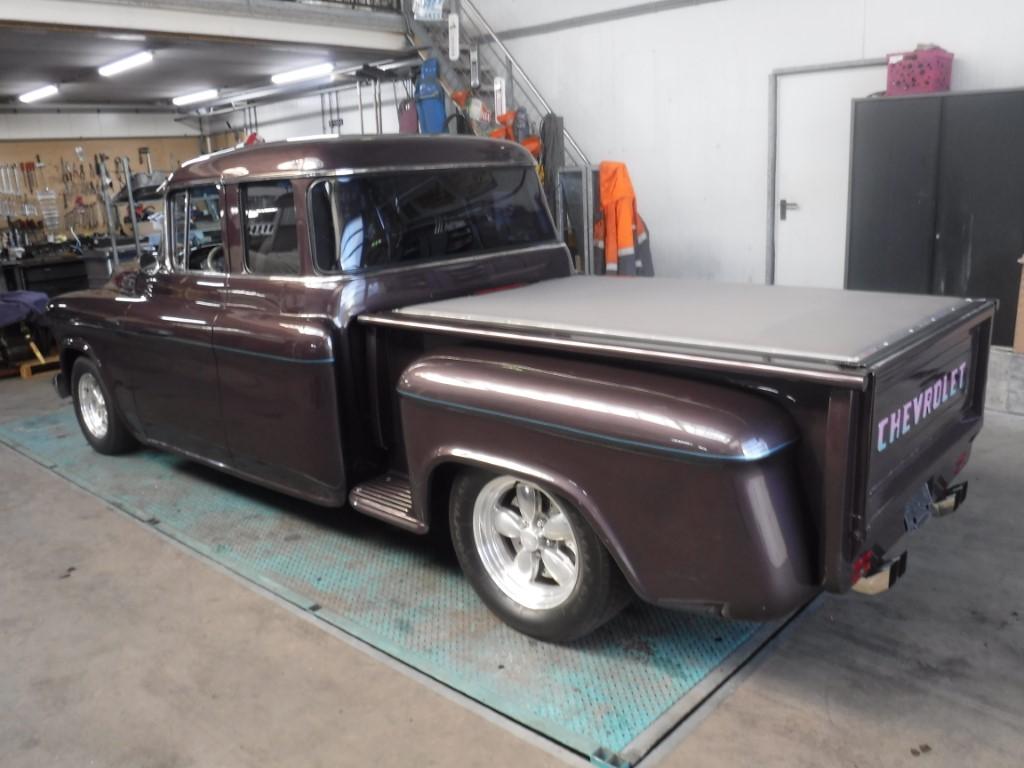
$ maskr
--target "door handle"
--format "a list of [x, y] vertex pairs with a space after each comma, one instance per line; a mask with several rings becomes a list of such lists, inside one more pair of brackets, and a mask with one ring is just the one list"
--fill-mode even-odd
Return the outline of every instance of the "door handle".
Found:
[[794, 210], [799, 210], [799, 204], [794, 202], [781, 199], [779, 204], [780, 210], [780, 219], [784, 221], [787, 219], [787, 211]]

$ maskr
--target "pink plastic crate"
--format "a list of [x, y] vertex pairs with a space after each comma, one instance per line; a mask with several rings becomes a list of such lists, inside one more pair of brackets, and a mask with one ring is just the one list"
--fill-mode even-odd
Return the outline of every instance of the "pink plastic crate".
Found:
[[897, 95], [949, 91], [954, 54], [938, 47], [927, 47], [904, 53], [890, 54], [887, 58], [888, 64], [886, 95]]

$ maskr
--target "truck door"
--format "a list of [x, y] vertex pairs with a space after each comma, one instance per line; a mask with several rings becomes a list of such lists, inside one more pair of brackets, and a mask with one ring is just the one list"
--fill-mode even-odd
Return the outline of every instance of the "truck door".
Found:
[[212, 346], [212, 331], [222, 306], [226, 281], [221, 210], [221, 190], [212, 184], [172, 193], [168, 199], [168, 261], [154, 274], [139, 277], [144, 280], [139, 299], [131, 303], [123, 322], [132, 390], [139, 422], [147, 438], [218, 461], [227, 458], [216, 363]]
[[328, 308], [332, 305], [332, 286], [306, 275], [307, 248], [299, 247], [305, 238], [305, 217], [290, 181], [264, 181], [228, 187], [230, 274], [223, 307], [212, 333], [223, 396], [224, 423], [233, 466], [292, 492], [322, 503], [343, 504], [346, 492], [342, 457], [333, 342]]

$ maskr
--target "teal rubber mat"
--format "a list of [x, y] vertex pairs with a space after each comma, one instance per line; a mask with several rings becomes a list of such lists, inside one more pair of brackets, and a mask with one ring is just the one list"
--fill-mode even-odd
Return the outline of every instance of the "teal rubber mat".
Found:
[[665, 611], [635, 603], [613, 622], [584, 640], [563, 646], [540, 643], [506, 628], [485, 609], [461, 574], [452, 554], [428, 538], [407, 534], [348, 510], [325, 510], [259, 488], [169, 454], [146, 450], [114, 458], [93, 453], [82, 436], [70, 407], [50, 414], [0, 425], [0, 440], [108, 503], [361, 640], [493, 710], [598, 763], [618, 766], [635, 763], [764, 642], [773, 629], [759, 625]]

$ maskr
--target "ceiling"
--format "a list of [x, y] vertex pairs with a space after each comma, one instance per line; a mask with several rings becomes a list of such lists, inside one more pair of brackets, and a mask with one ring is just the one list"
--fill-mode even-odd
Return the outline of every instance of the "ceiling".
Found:
[[[210, 88], [227, 89], [268, 85], [271, 74], [325, 61], [334, 61], [338, 67], [353, 66], [387, 57], [379, 52], [335, 48], [229, 40], [209, 40], [148, 34], [78, 30], [59, 30], [18, 26], [0, 26], [0, 102], [17, 103], [17, 95], [50, 83], [58, 83], [61, 93], [38, 104], [50, 108], [60, 107], [60, 103], [121, 106], [136, 105], [168, 105], [172, 97]], [[101, 77], [96, 71], [98, 67], [142, 50], [153, 50], [154, 62], [109, 78]]]

